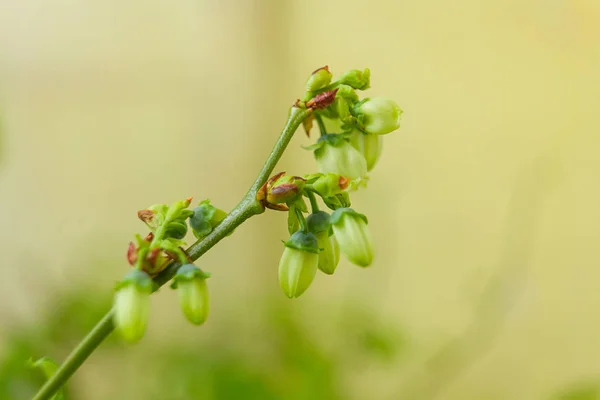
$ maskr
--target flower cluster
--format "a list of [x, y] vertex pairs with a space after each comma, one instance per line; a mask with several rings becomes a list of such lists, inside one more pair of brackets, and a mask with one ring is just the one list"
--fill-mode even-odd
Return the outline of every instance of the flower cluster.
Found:
[[314, 109], [311, 120], [304, 124], [308, 136], [312, 127], [312, 120], [316, 120], [320, 130], [320, 137], [316, 143], [308, 148], [314, 152], [321, 173], [335, 173], [350, 179], [358, 184], [367, 177], [367, 173], [373, 169], [381, 154], [383, 136], [399, 129], [402, 111], [394, 101], [383, 97], [378, 97], [359, 99], [357, 90], [363, 91], [370, 87], [370, 69], [348, 71], [332, 83], [332, 75], [327, 66], [315, 71], [307, 81], [307, 92], [303, 102], [298, 102], [299, 106], [306, 106]]
[[[360, 99], [357, 93], [370, 87], [370, 70], [353, 70], [345, 73], [332, 83], [332, 75], [326, 66], [315, 71], [307, 80], [305, 97], [294, 106], [305, 111], [304, 128], [309, 136], [314, 121], [319, 125], [320, 136], [316, 143], [308, 147], [314, 154], [320, 172], [302, 176], [289, 175], [282, 172], [269, 178], [256, 193], [252, 192], [252, 201], [261, 213], [266, 208], [288, 212], [288, 229], [291, 236], [284, 244], [285, 248], [279, 264], [279, 281], [284, 294], [291, 298], [296, 298], [306, 291], [313, 281], [318, 269], [329, 276], [335, 272], [342, 254], [351, 262], [364, 268], [372, 263], [374, 251], [366, 216], [350, 208], [350, 192], [366, 185], [368, 171], [372, 170], [380, 156], [382, 136], [398, 129], [401, 110], [395, 102], [379, 97]], [[171, 205], [159, 204], [138, 212], [138, 216], [151, 231], [146, 237], [136, 236], [136, 243], [130, 243], [127, 253], [127, 259], [133, 268], [117, 286], [114, 303], [113, 322], [123, 338], [131, 342], [139, 340], [145, 332], [150, 306], [149, 297], [157, 288], [154, 278], [172, 262], [181, 264], [170, 286], [177, 290], [181, 308], [187, 320], [196, 325], [205, 323], [209, 312], [209, 295], [206, 281], [210, 275], [194, 265], [184, 249], [184, 239], [190, 229], [198, 241], [204, 238], [226, 219], [227, 214], [206, 200], [190, 211], [191, 197]], [[331, 213], [320, 210], [318, 198], [329, 209]], [[310, 212], [305, 200], [310, 202]]]
[[209, 310], [209, 298], [206, 280], [210, 274], [193, 265], [183, 248], [185, 244], [183, 240], [190, 227], [194, 236], [200, 239], [211, 233], [227, 214], [223, 211], [211, 205], [209, 200], [202, 201], [194, 210], [187, 209], [191, 203], [191, 198], [173, 203], [169, 206], [165, 204], [154, 205], [138, 212], [138, 216], [151, 231], [146, 237], [136, 236], [137, 245], [130, 243], [126, 256], [133, 269], [117, 285], [114, 306], [114, 324], [123, 338], [131, 343], [139, 340], [145, 332], [150, 306], [149, 295], [158, 288], [152, 278], [162, 271], [172, 260], [182, 264], [174, 278], [171, 287], [177, 290], [181, 308], [185, 316], [192, 324], [200, 325], [206, 321]]
[[[296, 298], [306, 291], [312, 282], [318, 270], [330, 275], [335, 272], [340, 258], [340, 252], [351, 262], [362, 267], [368, 267], [372, 262], [374, 254], [373, 243], [366, 216], [350, 208], [350, 192], [366, 184], [368, 172], [372, 170], [381, 155], [382, 136], [398, 129], [402, 111], [394, 101], [379, 97], [360, 99], [357, 92], [370, 88], [370, 70], [352, 70], [343, 74], [334, 82], [327, 66], [313, 72], [307, 81], [305, 98], [296, 103], [297, 107], [311, 108], [313, 112], [303, 125], [309, 137], [314, 121], [319, 125], [320, 136], [316, 143], [306, 148], [313, 151], [320, 173], [312, 174], [301, 177], [281, 173], [270, 178], [258, 193], [257, 198], [265, 207], [277, 210], [288, 211], [288, 228], [291, 235], [288, 241], [284, 242], [285, 248], [279, 264], [279, 282], [284, 293], [291, 298]], [[317, 198], [321, 198], [331, 213], [320, 210]], [[304, 199], [308, 199], [311, 205], [310, 213]]]

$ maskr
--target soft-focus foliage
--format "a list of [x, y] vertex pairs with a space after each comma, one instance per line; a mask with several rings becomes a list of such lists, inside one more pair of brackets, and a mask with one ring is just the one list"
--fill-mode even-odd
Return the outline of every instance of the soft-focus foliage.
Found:
[[[193, 398], [214, 399], [314, 399], [331, 400], [347, 398], [343, 382], [343, 372], [356, 368], [358, 363], [386, 364], [397, 359], [403, 350], [403, 338], [394, 327], [382, 324], [372, 317], [357, 314], [355, 309], [337, 322], [342, 346], [332, 347], [310, 333], [309, 325], [282, 306], [282, 301], [263, 302], [261, 336], [266, 339], [256, 345], [262, 349], [261, 355], [234, 351], [226, 344], [237, 337], [231, 323], [213, 332], [212, 339], [193, 345], [183, 345], [177, 341], [163, 343], [160, 348], [133, 358], [125, 356], [133, 370], [143, 371], [143, 377], [124, 381], [119, 380], [119, 369], [114, 369], [114, 358], [127, 352], [118, 341], [110, 340], [102, 346], [89, 367], [101, 374], [103, 382], [120, 382], [103, 389], [105, 398], [96, 393], [94, 398], [185, 399]], [[28, 367], [25, 361], [29, 354], [38, 354], [48, 348], [66, 349], [73, 345], [73, 341], [86, 333], [95, 318], [99, 318], [111, 303], [105, 294], [88, 291], [71, 293], [50, 306], [58, 311], [54, 318], [44, 322], [47, 331], [39, 330], [37, 326], [21, 326], [11, 332], [7, 342], [11, 351], [0, 360], [0, 398], [10, 400], [29, 398], [42, 380], [41, 373]], [[68, 399], [88, 398], [89, 388], [78, 386], [68, 394]], [[64, 322], [78, 312], [85, 312], [90, 317], [70, 324]], [[87, 301], [90, 296], [103, 301], [93, 302]]]

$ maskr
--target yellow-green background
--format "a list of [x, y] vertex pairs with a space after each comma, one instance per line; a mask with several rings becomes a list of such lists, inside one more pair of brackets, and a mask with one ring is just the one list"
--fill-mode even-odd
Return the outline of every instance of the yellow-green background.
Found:
[[[249, 221], [198, 262], [211, 273], [212, 314], [207, 325], [199, 329], [184, 323], [172, 292], [165, 288], [154, 296], [149, 330], [141, 344], [129, 348], [112, 339], [79, 370], [69, 385], [72, 399], [490, 399], [547, 399], [583, 385], [590, 400], [600, 377], [600, 216], [598, 110], [600, 103], [600, 4], [594, 0], [319, 1], [315, 0], [140, 1], [0, 0], [0, 275], [0, 391], [27, 394], [17, 381], [20, 357], [48, 355], [60, 360], [109, 305], [111, 287], [127, 270], [124, 253], [133, 233], [145, 231], [135, 212], [153, 203], [169, 202], [191, 195], [227, 209], [233, 207], [253, 179], [286, 118], [287, 109], [302, 92], [307, 74], [326, 63], [335, 74], [351, 68], [372, 68], [371, 95], [394, 97], [404, 110], [402, 129], [385, 137], [384, 153], [366, 189], [353, 196], [353, 207], [368, 215], [378, 251], [373, 267], [365, 271], [344, 261], [332, 278], [320, 274], [308, 292], [298, 300], [286, 301], [277, 284], [277, 264], [287, 232], [284, 214], [271, 212]], [[310, 143], [299, 130], [277, 169], [304, 175], [316, 169], [310, 153], [299, 147]], [[199, 387], [187, 390], [173, 375], [179, 374]]]

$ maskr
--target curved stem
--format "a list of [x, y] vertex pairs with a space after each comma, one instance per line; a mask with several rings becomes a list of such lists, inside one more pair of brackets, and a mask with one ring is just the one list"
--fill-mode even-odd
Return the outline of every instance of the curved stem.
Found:
[[[310, 113], [311, 109], [300, 109], [295, 107], [291, 109], [289, 117], [285, 126], [257, 177], [246, 194], [240, 202], [210, 234], [191, 245], [186, 251], [190, 258], [194, 261], [200, 257], [250, 217], [264, 212], [264, 208], [256, 199], [256, 195], [261, 186], [266, 182], [300, 124]], [[111, 309], [82, 340], [63, 362], [53, 376], [48, 379], [32, 400], [48, 400], [60, 389], [73, 374], [114, 329]], [[180, 266], [180, 263], [170, 263], [155, 279], [156, 283], [161, 286], [168, 282], [175, 274]]]
[[327, 134], [327, 131], [323, 120], [321, 116], [317, 113], [314, 114], [316, 120], [319, 127], [320, 132], [320, 136], [323, 136]]
[[311, 209], [312, 213], [316, 213], [319, 212], [319, 208], [317, 200], [315, 195], [312, 191], [308, 190], [306, 191], [306, 195], [309, 199], [311, 205]]
[[296, 215], [298, 221], [300, 225], [300, 230], [305, 233], [308, 232], [308, 227], [305, 219], [303, 214], [301, 210], [296, 207], [294, 207], [294, 211]]

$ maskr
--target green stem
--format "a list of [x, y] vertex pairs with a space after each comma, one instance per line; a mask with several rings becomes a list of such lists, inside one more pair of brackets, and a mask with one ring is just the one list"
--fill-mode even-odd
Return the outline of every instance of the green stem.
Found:
[[307, 231], [308, 233], [308, 227], [305, 219], [303, 214], [301, 210], [296, 207], [294, 207], [294, 211], [299, 222], [301, 231], [306, 233]]
[[311, 209], [312, 213], [316, 213], [319, 212], [319, 208], [318, 203], [316, 199], [316, 197], [312, 191], [308, 190], [306, 190], [306, 195], [309, 199], [311, 205]]
[[322, 116], [317, 113], [315, 113], [314, 116], [316, 120], [319, 127], [320, 132], [320, 136], [323, 136], [327, 134], [327, 132]]
[[[305, 118], [310, 114], [311, 109], [300, 109], [295, 107], [291, 109], [290, 115], [284, 128], [252, 186], [240, 202], [210, 234], [191, 245], [186, 251], [190, 258], [195, 261], [250, 217], [264, 212], [264, 208], [256, 199], [257, 192], [269, 177], [297, 129]], [[113, 310], [110, 310], [67, 357], [52, 377], [49, 378], [32, 400], [48, 400], [60, 389], [73, 374], [114, 329], [112, 314]], [[180, 266], [180, 263], [170, 263], [155, 279], [159, 287], [168, 282], [175, 274]]]

